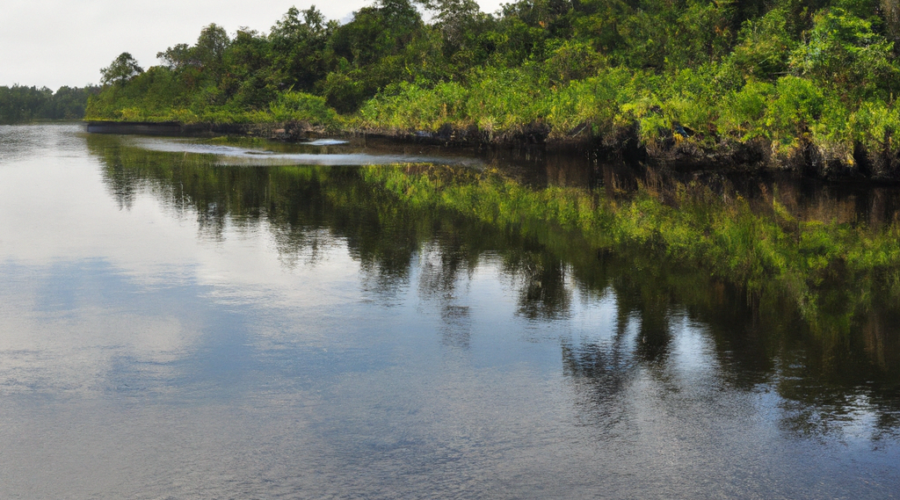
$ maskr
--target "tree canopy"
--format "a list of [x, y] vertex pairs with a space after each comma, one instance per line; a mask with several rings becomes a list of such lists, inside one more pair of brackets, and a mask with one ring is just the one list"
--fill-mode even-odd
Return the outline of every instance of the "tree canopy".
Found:
[[[474, 0], [375, 0], [343, 24], [328, 20], [314, 7], [302, 11], [292, 7], [265, 33], [241, 28], [231, 35], [214, 23], [204, 28], [194, 44], [178, 44], [158, 54], [162, 64], [144, 72], [126, 52], [102, 72], [105, 89], [88, 107], [89, 117], [109, 119], [256, 120], [284, 101], [324, 99], [328, 106], [368, 127], [434, 131], [446, 124], [477, 128], [488, 135], [538, 125], [565, 136], [581, 129], [608, 136], [635, 129], [647, 144], [677, 136], [706, 147], [728, 140], [747, 141], [762, 137], [781, 153], [815, 141], [825, 158], [840, 157], [849, 162], [856, 144], [893, 150], [900, 121], [894, 102], [900, 91], [898, 40], [900, 17], [897, 0], [517, 0], [493, 14], [482, 12]], [[296, 92], [310, 97], [283, 97]], [[677, 127], [697, 133], [676, 133]]]
[[0, 124], [27, 122], [37, 120], [77, 120], [83, 118], [89, 95], [98, 94], [100, 88], [92, 86], [87, 86], [82, 88], [62, 87], [55, 92], [45, 87], [41, 88], [13, 85], [12, 87], [0, 86]]
[[124, 85], [129, 80], [135, 76], [144, 72], [130, 53], [123, 52], [107, 67], [101, 69], [101, 83], [105, 85], [112, 84]]

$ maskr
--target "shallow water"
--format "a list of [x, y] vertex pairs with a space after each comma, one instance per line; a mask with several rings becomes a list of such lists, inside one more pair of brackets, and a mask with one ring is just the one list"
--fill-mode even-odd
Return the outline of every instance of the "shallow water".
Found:
[[[0, 126], [0, 475], [0, 498], [891, 498], [900, 490], [900, 310], [883, 307], [846, 339], [818, 339], [789, 307], [756, 310], [737, 289], [712, 282], [703, 270], [677, 268], [632, 254], [562, 255], [526, 235], [500, 231], [453, 213], [425, 213], [409, 208], [360, 178], [357, 167], [222, 165], [225, 154], [147, 147], [147, 138], [83, 135], [76, 126]], [[391, 162], [415, 157], [398, 151]], [[240, 142], [220, 146], [255, 149]], [[155, 138], [153, 144], [182, 144]]]

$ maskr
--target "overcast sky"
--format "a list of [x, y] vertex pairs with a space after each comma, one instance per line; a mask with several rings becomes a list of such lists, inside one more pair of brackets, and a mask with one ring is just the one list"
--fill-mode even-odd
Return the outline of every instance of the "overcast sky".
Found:
[[[0, 0], [0, 85], [47, 86], [54, 90], [64, 85], [77, 86], [99, 82], [99, 69], [106, 66], [121, 52], [130, 52], [144, 68], [158, 64], [155, 54], [178, 43], [194, 43], [203, 26], [214, 23], [224, 26], [231, 33], [243, 26], [266, 32], [293, 5], [302, 10], [316, 2], [308, 0]], [[319, 1], [316, 6], [330, 19], [348, 19], [351, 12], [373, 2], [370, 0]], [[499, 8], [500, 0], [478, 0], [485, 12], [493, 12]]]

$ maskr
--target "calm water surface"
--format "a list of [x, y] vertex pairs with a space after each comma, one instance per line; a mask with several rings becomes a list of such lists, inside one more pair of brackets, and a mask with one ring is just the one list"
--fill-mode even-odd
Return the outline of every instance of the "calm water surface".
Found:
[[[678, 269], [632, 255], [559, 254], [522, 234], [509, 234], [455, 214], [412, 211], [361, 178], [358, 168], [323, 159], [317, 166], [280, 166], [318, 154], [354, 155], [352, 163], [370, 163], [359, 150], [265, 146], [277, 162], [249, 161], [239, 145], [86, 135], [76, 126], [0, 126], [0, 498], [863, 498], [900, 497], [900, 308], [887, 308], [847, 338], [826, 342], [811, 335], [794, 310], [754, 310], [739, 291], [713, 283], [702, 270]], [[413, 153], [416, 158], [481, 168], [482, 161]], [[841, 212], [841, 199], [827, 198], [820, 210]], [[877, 207], [896, 206], [889, 191]], [[558, 168], [548, 164], [545, 177], [559, 178]]]

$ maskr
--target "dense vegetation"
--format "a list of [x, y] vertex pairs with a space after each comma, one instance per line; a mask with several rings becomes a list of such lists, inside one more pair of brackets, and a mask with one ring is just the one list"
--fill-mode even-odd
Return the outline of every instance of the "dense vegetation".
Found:
[[54, 92], [46, 87], [40, 88], [15, 85], [11, 87], [0, 86], [0, 123], [6, 124], [26, 122], [38, 120], [77, 120], [83, 118], [89, 96], [97, 93], [100, 89], [96, 87], [73, 88], [64, 86]]
[[900, 116], [894, 97], [900, 93], [900, 68], [895, 41], [900, 33], [900, 11], [895, 0], [523, 0], [506, 5], [495, 15], [482, 13], [473, 0], [416, 0], [431, 16], [427, 23], [411, 0], [378, 0], [342, 25], [325, 19], [314, 7], [302, 12], [293, 8], [266, 33], [243, 29], [231, 36], [219, 25], [205, 27], [194, 45], [180, 44], [158, 53], [164, 64], [143, 71], [127, 53], [103, 70], [105, 89], [89, 106], [88, 118], [196, 122], [251, 122], [303, 120], [326, 126], [491, 141], [511, 140], [598, 141], [615, 148], [635, 141], [655, 156], [749, 160], [776, 165], [813, 163], [826, 170], [834, 165], [883, 176], [898, 167]]

